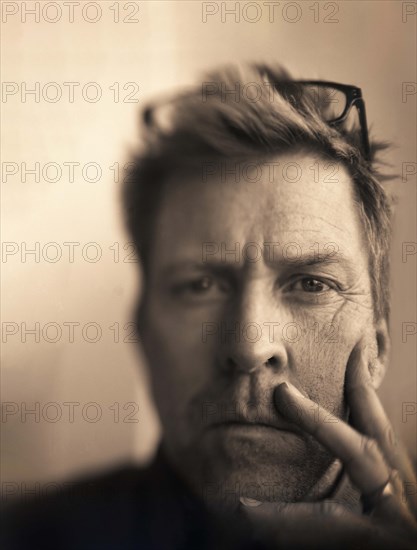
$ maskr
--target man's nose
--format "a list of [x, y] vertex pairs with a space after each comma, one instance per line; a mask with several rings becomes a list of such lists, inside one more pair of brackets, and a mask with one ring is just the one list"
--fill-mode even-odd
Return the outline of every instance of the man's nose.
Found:
[[260, 284], [243, 292], [234, 306], [229, 312], [226, 318], [222, 320], [222, 342], [220, 348], [220, 359], [223, 369], [249, 374], [259, 369], [268, 368], [274, 371], [282, 370], [287, 366], [288, 358], [285, 342], [282, 336], [285, 316], [283, 309], [278, 300], [271, 296], [264, 287]]

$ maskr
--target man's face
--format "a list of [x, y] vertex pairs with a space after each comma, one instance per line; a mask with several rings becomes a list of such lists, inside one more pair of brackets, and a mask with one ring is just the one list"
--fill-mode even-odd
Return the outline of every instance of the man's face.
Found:
[[258, 177], [246, 171], [237, 176], [216, 165], [215, 175], [203, 177], [202, 173], [182, 178], [177, 175], [167, 183], [157, 218], [140, 318], [141, 336], [150, 367], [153, 390], [162, 425], [166, 450], [179, 471], [199, 491], [217, 493], [220, 498], [232, 492], [261, 499], [297, 500], [303, 497], [330, 465], [332, 459], [320, 445], [287, 422], [273, 407], [273, 390], [282, 382], [289, 381], [312, 400], [341, 418], [347, 415], [343, 389], [348, 358], [355, 345], [373, 330], [373, 314], [367, 252], [355, 203], [351, 178], [342, 166], [335, 167], [314, 153], [303, 151], [279, 156], [271, 163], [258, 166]]

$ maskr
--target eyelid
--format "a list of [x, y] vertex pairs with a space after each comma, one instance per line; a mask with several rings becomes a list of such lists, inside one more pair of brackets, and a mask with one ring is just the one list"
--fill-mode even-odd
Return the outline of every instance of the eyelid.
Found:
[[[196, 274], [193, 276], [189, 275], [188, 277], [184, 277], [177, 281], [174, 281], [171, 287], [175, 294], [184, 294], [188, 292], [191, 293], [195, 292], [196, 296], [199, 292], [201, 295], [215, 292], [224, 293], [228, 293], [233, 285], [223, 277], [216, 276], [212, 274]], [[209, 288], [199, 290], [192, 287], [205, 279], [209, 279], [210, 284]]]
[[334, 280], [324, 276], [313, 274], [308, 274], [302, 273], [304, 274], [297, 274], [292, 277], [291, 276], [291, 280], [288, 285], [292, 288], [296, 283], [301, 281], [304, 279], [314, 279], [327, 286], [331, 289], [337, 291], [342, 291], [341, 286]]

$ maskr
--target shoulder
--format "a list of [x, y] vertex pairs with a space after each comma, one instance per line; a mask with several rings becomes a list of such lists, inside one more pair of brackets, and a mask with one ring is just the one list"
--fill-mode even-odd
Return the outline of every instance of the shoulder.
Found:
[[[2, 515], [4, 547], [8, 548], [77, 548], [88, 547], [88, 540], [100, 541], [101, 548], [109, 548], [113, 533], [119, 537], [121, 533], [132, 533], [132, 527], [144, 520], [151, 496], [152, 478], [152, 467], [141, 468], [130, 464], [125, 464], [108, 471], [59, 484], [48, 484], [48, 494], [41, 490], [31, 495], [21, 494], [18, 500], [4, 503]], [[128, 540], [125, 547], [129, 547]]]

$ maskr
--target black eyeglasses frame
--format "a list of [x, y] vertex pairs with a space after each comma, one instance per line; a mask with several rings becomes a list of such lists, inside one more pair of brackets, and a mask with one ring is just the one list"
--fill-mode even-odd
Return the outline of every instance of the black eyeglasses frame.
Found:
[[365, 103], [362, 94], [362, 90], [356, 86], [337, 83], [332, 81], [312, 80], [298, 80], [290, 82], [297, 84], [302, 84], [310, 86], [318, 86], [324, 88], [332, 88], [342, 92], [346, 98], [346, 105], [341, 115], [334, 119], [326, 121], [329, 125], [337, 127], [345, 121], [349, 114], [352, 107], [356, 107], [358, 112], [361, 134], [362, 146], [364, 158], [368, 161], [370, 161], [370, 147], [368, 130]]

